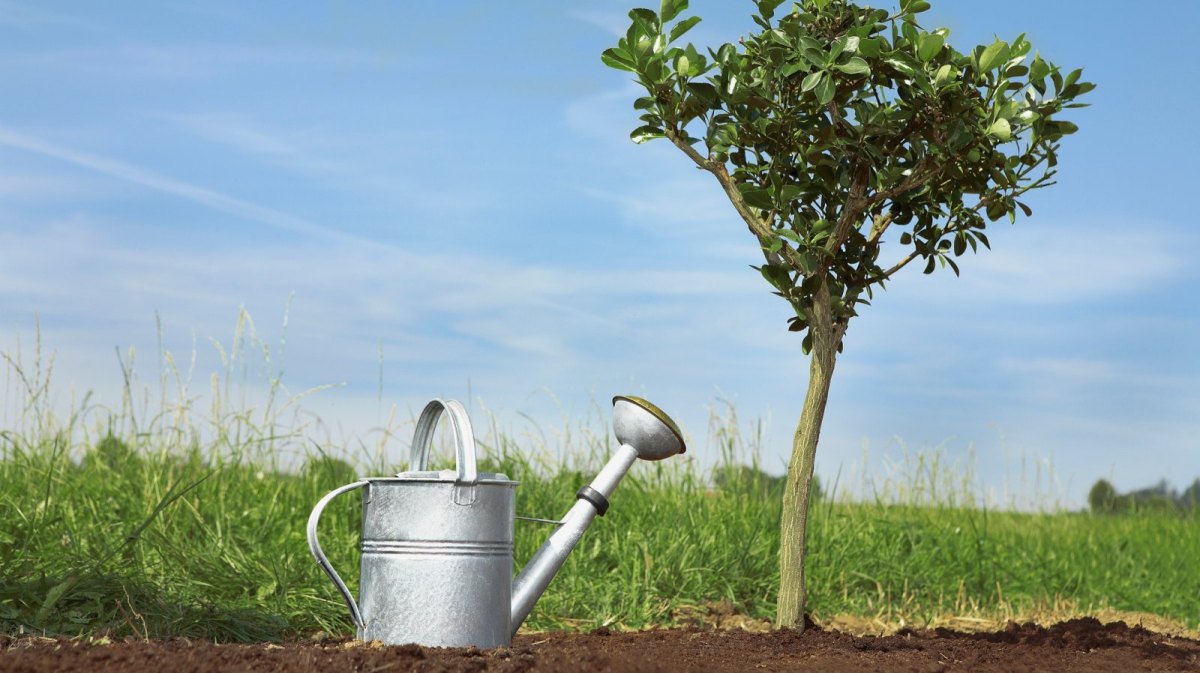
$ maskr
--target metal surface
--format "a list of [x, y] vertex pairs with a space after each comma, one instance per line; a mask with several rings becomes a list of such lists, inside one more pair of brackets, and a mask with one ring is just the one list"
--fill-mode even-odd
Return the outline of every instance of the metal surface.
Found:
[[636, 447], [639, 458], [652, 461], [661, 460], [686, 451], [685, 444], [678, 426], [659, 408], [645, 400], [634, 396], [616, 396], [613, 400], [613, 418], [615, 435], [620, 443]]
[[388, 644], [416, 643], [427, 647], [493, 647], [510, 645], [509, 606], [513, 563], [512, 548], [516, 482], [480, 479], [474, 487], [474, 499], [467, 505], [455, 504], [455, 482], [393, 478], [369, 480], [364, 496], [360, 597], [364, 625], [357, 636], [365, 641], [378, 640]]
[[[563, 518], [561, 526], [555, 530], [523, 568], [513, 583], [511, 610], [511, 633], [515, 634], [568, 556], [596, 516], [598, 511], [590, 502], [578, 499]], [[627, 445], [622, 445], [590, 485], [607, 498], [638, 456], [637, 450]]]
[[[389, 478], [369, 478], [338, 488], [323, 498], [310, 516], [308, 534], [311, 551], [347, 601], [359, 638], [392, 644], [415, 643], [425, 646], [457, 647], [462, 646], [492, 647], [510, 645], [509, 613], [512, 570], [512, 547], [516, 483], [503, 475], [477, 472], [474, 442], [465, 410], [459, 402], [434, 400], [422, 412], [414, 438], [412, 470]], [[316, 529], [322, 508], [337, 495], [364, 486], [359, 597], [358, 605], [320, 550]], [[448, 414], [455, 434], [456, 471], [428, 471], [427, 463], [434, 427], [443, 410]]]
[[366, 486], [367, 481], [359, 481], [335, 489], [320, 499], [310, 515], [307, 525], [307, 537], [311, 552], [322, 569], [333, 582], [341, 594], [350, 612], [353, 621], [360, 632], [363, 626], [363, 620], [358, 606], [353, 596], [324, 554], [317, 537], [317, 529], [322, 511], [331, 500], [342, 493]]
[[[675, 423], [658, 407], [640, 398], [629, 396], [614, 397], [614, 431], [621, 446], [589, 486], [607, 499], [636, 459], [660, 460], [686, 451], [682, 436]], [[512, 633], [516, 632], [582, 535], [597, 515], [596, 506], [585, 500], [577, 500], [564, 517], [562, 526], [552, 534], [514, 580], [511, 617]]]
[[[459, 402], [434, 400], [422, 412], [415, 431], [409, 471], [387, 478], [368, 478], [335, 489], [320, 500], [309, 517], [307, 533], [311, 552], [343, 596], [361, 639], [445, 647], [505, 647], [595, 517], [608, 500], [616, 486], [638, 458], [658, 461], [686, 450], [679, 429], [659, 408], [637, 397], [614, 397], [614, 428], [621, 446], [592, 482], [586, 499], [578, 499], [561, 521], [541, 521], [560, 524], [513, 581], [512, 556], [516, 482], [501, 474], [477, 473], [475, 446], [468, 414]], [[358, 603], [326, 558], [316, 538], [321, 511], [336, 495], [363, 488], [360, 599]], [[456, 470], [428, 471], [429, 450], [436, 423], [443, 411], [448, 414], [455, 438]]]

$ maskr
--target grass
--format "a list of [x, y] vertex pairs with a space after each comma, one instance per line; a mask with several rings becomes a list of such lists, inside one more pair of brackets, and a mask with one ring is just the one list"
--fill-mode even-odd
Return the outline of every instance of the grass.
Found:
[[[382, 464], [380, 447], [406, 429], [391, 423], [371, 442], [311, 441], [320, 428], [271, 372], [261, 404], [229, 403], [238, 396], [229, 387], [250, 352], [269, 365], [274, 354], [257, 340], [246, 318], [226, 356], [226, 372], [211, 379], [210, 404], [202, 413], [171, 357], [155, 395], [139, 389], [131, 355], [123, 357], [126, 395], [115, 408], [100, 407], [86, 397], [60, 416], [51, 405], [52, 357], [7, 352], [4, 424], [0, 430], [0, 632], [151, 637], [185, 636], [251, 642], [353, 630], [339, 597], [309, 555], [303, 529], [308, 513], [322, 494], [363, 474], [386, 474], [402, 467]], [[976, 508], [968, 490], [937, 487], [960, 476], [921, 458], [917, 469], [868, 502], [826, 497], [813, 511], [808, 566], [811, 611], [821, 621], [861, 617], [882, 624], [939, 624], [954, 619], [994, 620], [1051, 611], [1061, 615], [1111, 610], [1154, 613], [1196, 628], [1200, 621], [1200, 518], [1159, 512], [1104, 517], [1074, 512], [1020, 513]], [[714, 489], [717, 474], [681, 460], [637, 465], [616, 491], [610, 513], [593, 525], [526, 623], [534, 629], [678, 624], [711, 604], [725, 605], [750, 618], [770, 618], [777, 581], [779, 498], [771, 483], [755, 479], [729, 479]], [[517, 513], [555, 519], [613, 449], [605, 409], [591, 416], [564, 427], [553, 439], [515, 438], [491, 422], [478, 439], [493, 468], [519, 480]], [[350, 496], [332, 503], [322, 521], [322, 544], [353, 590], [357, 579], [358, 500]], [[708, 439], [726, 458], [720, 469], [755, 456], [754, 438], [743, 436], [734, 417], [716, 417]], [[515, 552], [518, 568], [550, 530], [545, 524], [517, 521]]]

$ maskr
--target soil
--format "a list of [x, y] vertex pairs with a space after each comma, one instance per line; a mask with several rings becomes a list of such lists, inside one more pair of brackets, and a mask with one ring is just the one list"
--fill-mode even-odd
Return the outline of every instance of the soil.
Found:
[[899, 632], [891, 636], [863, 637], [812, 627], [801, 633], [787, 629], [755, 634], [744, 630], [682, 629], [621, 633], [601, 629], [587, 633], [548, 633], [519, 635], [512, 647], [487, 650], [423, 648], [411, 645], [387, 647], [347, 640], [313, 640], [280, 644], [225, 645], [185, 640], [90, 643], [60, 639], [0, 636], [0, 671], [28, 672], [53, 671], [180, 671], [238, 673], [243, 671], [295, 673], [349, 671], [372, 672], [517, 672], [568, 671], [586, 673], [603, 671], [664, 672], [819, 671], [829, 673], [857, 671], [973, 672], [1064, 671], [1114, 672], [1145, 671], [1200, 671], [1200, 641], [1159, 634], [1119, 622], [1105, 625], [1093, 618], [1079, 618], [1047, 628], [1031, 624], [1010, 624], [1002, 632], [970, 634], [945, 630]]

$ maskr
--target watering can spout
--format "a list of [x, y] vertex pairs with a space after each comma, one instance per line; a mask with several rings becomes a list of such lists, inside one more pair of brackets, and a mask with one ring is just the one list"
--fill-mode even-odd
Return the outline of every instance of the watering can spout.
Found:
[[510, 628], [513, 635], [531, 612], [534, 605], [596, 516], [603, 516], [608, 508], [608, 498], [636, 459], [660, 460], [685, 452], [686, 448], [679, 428], [661, 409], [644, 399], [630, 396], [618, 396], [613, 399], [614, 431], [620, 445], [613, 456], [591, 483], [577, 491], [577, 501], [562, 519], [558, 528], [545, 542], [519, 573], [512, 586]]

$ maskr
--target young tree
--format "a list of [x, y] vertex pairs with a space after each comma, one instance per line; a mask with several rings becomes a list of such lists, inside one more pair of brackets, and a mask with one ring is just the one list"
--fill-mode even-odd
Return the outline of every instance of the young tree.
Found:
[[[1053, 184], [1059, 140], [1077, 129], [1058, 115], [1095, 86], [1033, 54], [1024, 35], [959, 52], [947, 44], [948, 29], [923, 29], [917, 16], [931, 6], [924, 0], [902, 0], [897, 12], [860, 6], [844, 0], [801, 0], [785, 16], [774, 16], [783, 0], [756, 0], [758, 32], [703, 54], [691, 44], [675, 44], [700, 18], [679, 18], [688, 0], [662, 0], [660, 11], [633, 8], [625, 37], [601, 55], [605, 65], [634, 73], [648, 94], [633, 102], [643, 124], [630, 135], [636, 143], [665, 137], [700, 169], [712, 175], [761, 247], [765, 262], [756, 269], [793, 310], [788, 327], [802, 336], [802, 351], [810, 357], [810, 379], [795, 434], [783, 499], [777, 624], [802, 628], [805, 605], [804, 560], [808, 508], [815, 453], [835, 364], [851, 319], [900, 269], [920, 258], [927, 274], [942, 266], [959, 273], [956, 257], [990, 244], [984, 232], [987, 222], [1032, 212], [1020, 199], [1027, 192]], [[880, 263], [885, 248], [895, 259]]]

